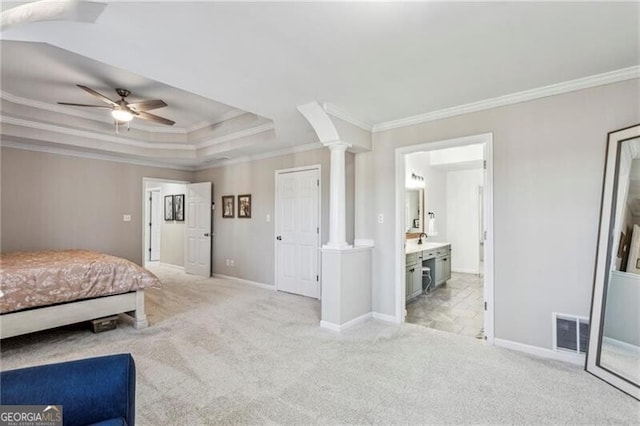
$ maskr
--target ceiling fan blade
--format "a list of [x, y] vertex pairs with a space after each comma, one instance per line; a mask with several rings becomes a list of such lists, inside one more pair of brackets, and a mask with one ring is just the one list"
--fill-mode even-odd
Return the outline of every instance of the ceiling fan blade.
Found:
[[63, 105], [72, 106], [87, 107], [91, 107], [105, 109], [112, 109], [112, 107], [100, 105], [79, 104], [77, 103], [76, 103], [58, 102], [58, 104]]
[[171, 126], [175, 124], [175, 122], [171, 120], [152, 114], [144, 112], [140, 111], [142, 112], [136, 112], [135, 115], [138, 118], [162, 124], [169, 125]]
[[105, 96], [94, 90], [88, 87], [81, 85], [76, 85], [80, 88], [86, 91], [99, 99], [104, 102], [112, 106], [117, 108], [118, 104]]
[[160, 108], [167, 106], [167, 104], [162, 100], [156, 99], [158, 100], [148, 100], [132, 103], [127, 103], [127, 107], [135, 110], [139, 112], [142, 111], [147, 111]]

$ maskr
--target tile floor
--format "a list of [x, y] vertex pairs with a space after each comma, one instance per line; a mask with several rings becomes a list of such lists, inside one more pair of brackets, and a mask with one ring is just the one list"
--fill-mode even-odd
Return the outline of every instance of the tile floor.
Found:
[[482, 330], [483, 324], [483, 279], [477, 275], [471, 274], [452, 273], [451, 279], [444, 285], [440, 285], [426, 295], [421, 295], [408, 302], [406, 306], [407, 311], [406, 322], [425, 326], [431, 328], [477, 338], [483, 338]]

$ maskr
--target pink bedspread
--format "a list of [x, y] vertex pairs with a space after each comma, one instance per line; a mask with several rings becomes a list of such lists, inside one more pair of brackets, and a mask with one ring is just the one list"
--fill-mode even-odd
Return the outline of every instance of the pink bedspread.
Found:
[[148, 287], [161, 285], [159, 279], [150, 272], [126, 259], [86, 250], [60, 250], [58, 251], [17, 252], [0, 255], [0, 314], [36, 307], [108, 295], [120, 294]]

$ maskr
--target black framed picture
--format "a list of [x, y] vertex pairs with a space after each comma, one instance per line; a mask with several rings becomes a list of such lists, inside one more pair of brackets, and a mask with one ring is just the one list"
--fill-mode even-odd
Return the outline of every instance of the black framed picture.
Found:
[[184, 193], [179, 195], [174, 195], [174, 201], [173, 199], [174, 209], [174, 220], [179, 221], [184, 221], [185, 215], [184, 206], [185, 197]]
[[164, 197], [164, 219], [165, 221], [169, 221], [174, 220], [174, 207], [173, 196], [169, 195]]
[[225, 218], [234, 218], [235, 201], [235, 197], [233, 195], [230, 195], [226, 196], [222, 196], [222, 217]]
[[238, 218], [251, 218], [251, 194], [246, 194], [242, 195], [238, 195]]

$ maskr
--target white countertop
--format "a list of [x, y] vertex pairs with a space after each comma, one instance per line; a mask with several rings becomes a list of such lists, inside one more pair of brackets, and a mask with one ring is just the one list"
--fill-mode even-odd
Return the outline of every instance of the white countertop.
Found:
[[409, 254], [419, 252], [425, 250], [430, 250], [439, 248], [444, 247], [451, 244], [448, 242], [424, 242], [421, 244], [417, 244], [417, 240], [408, 240], [406, 243], [405, 254]]

